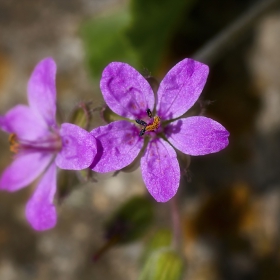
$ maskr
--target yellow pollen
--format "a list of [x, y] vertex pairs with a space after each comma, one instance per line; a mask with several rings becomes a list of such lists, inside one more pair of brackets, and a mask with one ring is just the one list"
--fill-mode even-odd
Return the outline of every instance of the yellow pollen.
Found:
[[146, 126], [145, 130], [148, 131], [153, 131], [157, 129], [160, 125], [160, 118], [159, 116], [155, 116], [153, 120], [153, 123]]
[[17, 138], [16, 134], [13, 133], [9, 135], [9, 139], [8, 139], [10, 146], [10, 151], [14, 153], [17, 153], [19, 149], [19, 143], [17, 142]]

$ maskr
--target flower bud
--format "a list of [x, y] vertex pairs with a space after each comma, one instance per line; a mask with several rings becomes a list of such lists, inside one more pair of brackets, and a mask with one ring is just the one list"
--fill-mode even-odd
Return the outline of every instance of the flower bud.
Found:
[[144, 252], [141, 258], [142, 262], [143, 262], [155, 251], [161, 248], [165, 248], [171, 246], [172, 238], [172, 233], [170, 230], [166, 229], [161, 229], [157, 231], [148, 242], [144, 250]]
[[143, 270], [140, 276], [139, 280], [178, 280], [182, 279], [183, 269], [183, 261], [179, 255], [175, 251], [170, 248], [163, 248], [165, 249], [160, 249], [154, 252], [147, 260]]
[[88, 130], [91, 118], [90, 107], [90, 102], [80, 102], [73, 110], [70, 117], [69, 122], [77, 125], [85, 129], [86, 130]]

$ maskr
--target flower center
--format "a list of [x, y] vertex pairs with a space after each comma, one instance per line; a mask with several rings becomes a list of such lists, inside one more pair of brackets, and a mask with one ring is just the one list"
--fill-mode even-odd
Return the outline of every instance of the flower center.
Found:
[[138, 119], [136, 119], [136, 123], [137, 123], [144, 127], [140, 130], [139, 135], [139, 136], [143, 136], [145, 133], [146, 132], [150, 131], [154, 131], [159, 128], [160, 124], [160, 120], [161, 121], [159, 116], [152, 116], [152, 113], [150, 109], [148, 109], [146, 110], [148, 117], [152, 119], [152, 122], [150, 123], [146, 123], [145, 121]]
[[10, 151], [14, 153], [17, 153], [19, 149], [19, 143], [17, 142], [17, 138], [16, 134], [13, 133], [9, 135], [9, 139], [8, 139], [10, 146]]
[[18, 153], [24, 151], [38, 151], [45, 152], [43, 151], [52, 152], [57, 152], [61, 150], [62, 146], [62, 142], [61, 138], [59, 134], [54, 132], [47, 136], [43, 138], [35, 139], [37, 140], [29, 140], [19, 139], [17, 135], [14, 133], [10, 134], [9, 137], [10, 151], [14, 153]]

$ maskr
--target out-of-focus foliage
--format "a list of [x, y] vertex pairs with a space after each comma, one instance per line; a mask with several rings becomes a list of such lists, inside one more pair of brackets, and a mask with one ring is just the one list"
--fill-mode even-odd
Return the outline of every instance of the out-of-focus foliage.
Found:
[[160, 249], [154, 252], [146, 261], [146, 263], [138, 280], [178, 280], [182, 278], [183, 268], [184, 267], [182, 258], [172, 249], [168, 248], [164, 249]]
[[114, 61], [119, 61], [128, 63], [136, 68], [139, 66], [137, 54], [135, 52], [131, 47], [124, 34], [124, 28], [129, 24], [130, 18], [129, 12], [125, 10], [123, 11], [119, 11], [114, 14], [97, 18], [89, 21], [82, 25], [81, 33], [84, 43], [86, 54], [86, 58], [89, 69], [93, 77], [99, 79], [102, 72], [106, 65]]
[[133, 47], [137, 52], [143, 65], [151, 71], [155, 71], [159, 65], [163, 57], [165, 51], [167, 51], [169, 44], [175, 28], [179, 26], [182, 19], [186, 14], [187, 10], [191, 8], [194, 1], [196, 0], [132, 0], [131, 3], [132, 23], [126, 33]]
[[211, 236], [221, 238], [222, 236], [226, 238], [237, 234], [252, 223], [252, 215], [250, 205], [250, 189], [247, 184], [238, 182], [233, 185], [233, 187], [227, 187], [214, 194], [214, 196], [210, 196], [201, 202], [201, 206], [192, 218], [186, 219], [185, 230], [187, 237], [195, 238], [199, 236]]
[[187, 12], [192, 6], [195, 0], [144, 0], [131, 0], [130, 6], [130, 10], [122, 10], [109, 15], [93, 19], [82, 25], [81, 32], [85, 47], [86, 53], [86, 58], [91, 74], [96, 78], [100, 78], [102, 71], [107, 64], [113, 61], [119, 61], [128, 63], [138, 69], [148, 69], [148, 71], [155, 72], [159, 67], [164, 55], [167, 51], [175, 30], [180, 24]]
[[161, 248], [171, 246], [172, 238], [172, 232], [168, 229], [160, 229], [162, 230], [158, 230], [151, 238], [148, 242], [145, 248], [141, 259], [142, 259], [143, 262], [146, 261], [149, 256], [155, 251]]
[[105, 226], [105, 234], [106, 242], [98, 251], [97, 250], [93, 256], [93, 260], [96, 261], [109, 249], [113, 246], [120, 244], [124, 244], [132, 242], [140, 238], [144, 234], [145, 234], [150, 225], [152, 224], [154, 216], [153, 205], [150, 199], [146, 197], [138, 196], [134, 196], [125, 202], [116, 210], [111, 218]]
[[59, 174], [58, 172], [57, 187], [57, 196], [58, 202], [62, 202], [62, 200], [68, 196], [75, 188], [79, 183], [79, 181], [76, 173], [71, 170], [60, 170]]
[[153, 220], [153, 205], [150, 199], [144, 197], [136, 196], [127, 201], [117, 209], [105, 227], [106, 229], [106, 237], [108, 240], [115, 237], [118, 237], [118, 243], [125, 243], [133, 241], [137, 239], [143, 235], [151, 224]]

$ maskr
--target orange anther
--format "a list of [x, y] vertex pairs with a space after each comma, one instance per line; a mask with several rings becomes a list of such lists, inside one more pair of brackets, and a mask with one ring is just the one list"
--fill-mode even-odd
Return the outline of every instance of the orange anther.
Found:
[[16, 141], [18, 140], [16, 134], [13, 133], [9, 135], [9, 139], [8, 139], [10, 146], [10, 151], [16, 153], [18, 152], [19, 148], [19, 143]]

